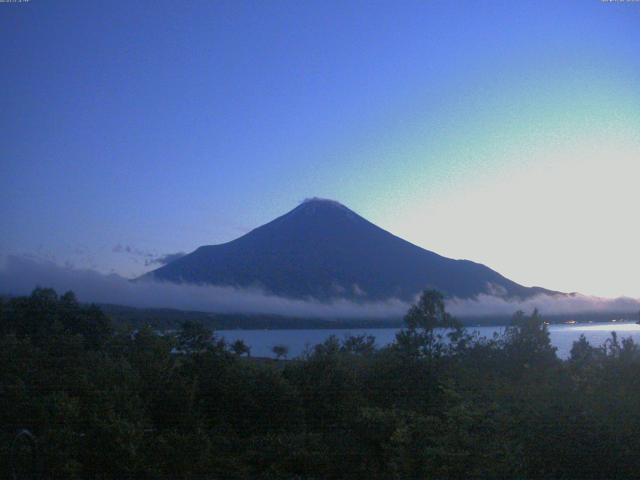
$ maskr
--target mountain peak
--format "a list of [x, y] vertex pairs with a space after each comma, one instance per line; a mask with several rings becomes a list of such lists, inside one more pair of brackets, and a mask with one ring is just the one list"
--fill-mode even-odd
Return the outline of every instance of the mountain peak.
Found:
[[329, 210], [339, 210], [349, 212], [351, 212], [351, 210], [341, 203], [335, 200], [317, 197], [312, 197], [306, 199], [302, 201], [298, 207], [293, 210], [314, 210], [318, 209]]
[[304, 199], [301, 203], [301, 205], [314, 205], [322, 204], [322, 205], [338, 207], [347, 208], [342, 204], [335, 200], [326, 198], [318, 197], [312, 197]]
[[294, 215], [285, 215], [285, 217], [289, 216], [296, 217], [300, 214], [317, 217], [318, 216], [333, 218], [343, 217], [356, 218], [357, 214], [341, 203], [335, 200], [317, 197], [312, 197], [304, 200], [295, 208], [291, 211], [289, 213]]
[[425, 288], [436, 288], [451, 296], [466, 298], [493, 292], [498, 286], [505, 296], [526, 298], [542, 292], [541, 289], [529, 289], [509, 280], [485, 266], [467, 261], [448, 259], [405, 241], [378, 227], [337, 201], [314, 197], [304, 201], [291, 211], [233, 241], [224, 244], [205, 246], [150, 273], [151, 278], [167, 281], [262, 289], [268, 293], [285, 297], [326, 299], [342, 297], [373, 300], [396, 298], [411, 300]]

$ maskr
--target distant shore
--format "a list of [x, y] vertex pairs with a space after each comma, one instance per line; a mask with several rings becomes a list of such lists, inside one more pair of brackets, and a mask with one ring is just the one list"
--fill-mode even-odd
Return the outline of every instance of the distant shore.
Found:
[[[113, 320], [116, 324], [129, 325], [135, 328], [148, 325], [159, 330], [177, 329], [183, 322], [189, 320], [200, 322], [214, 330], [261, 330], [324, 329], [372, 329], [399, 328], [403, 326], [403, 317], [380, 319], [363, 318], [343, 319], [332, 319], [293, 317], [261, 314], [225, 314], [170, 309], [138, 308], [119, 305], [101, 304], [100, 306]], [[638, 318], [637, 312], [615, 312], [597, 312], [573, 314], [541, 314], [549, 324], [578, 324], [612, 322], [635, 322]], [[511, 315], [498, 314], [492, 315], [458, 317], [464, 327], [505, 326], [510, 324]]]

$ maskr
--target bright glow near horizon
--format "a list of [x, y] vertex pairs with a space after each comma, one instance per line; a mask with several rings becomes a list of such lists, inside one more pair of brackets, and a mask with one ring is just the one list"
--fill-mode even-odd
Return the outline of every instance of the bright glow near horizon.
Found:
[[446, 256], [471, 259], [489, 265], [507, 277], [528, 285], [537, 285], [553, 289], [605, 296], [638, 296], [638, 286], [640, 231], [636, 221], [638, 200], [637, 182], [639, 169], [640, 149], [638, 145], [612, 144], [604, 139], [593, 138], [567, 152], [557, 151], [547, 154], [545, 161], [525, 170], [472, 181], [458, 192], [452, 190], [441, 200], [428, 199], [387, 223], [389, 229], [420, 245], [426, 246]]

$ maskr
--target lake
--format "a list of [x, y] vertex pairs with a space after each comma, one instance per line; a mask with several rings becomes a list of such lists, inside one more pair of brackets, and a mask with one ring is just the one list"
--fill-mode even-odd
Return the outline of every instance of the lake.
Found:
[[[398, 328], [369, 328], [367, 329], [320, 329], [270, 330], [220, 330], [215, 333], [229, 342], [241, 339], [250, 346], [252, 356], [261, 357], [274, 357], [271, 350], [274, 345], [286, 345], [289, 349], [288, 359], [301, 355], [306, 348], [323, 342], [331, 335], [335, 335], [340, 339], [353, 335], [373, 335], [376, 339], [376, 346], [380, 347], [390, 344], [395, 338]], [[607, 323], [593, 323], [550, 325], [549, 330], [552, 344], [557, 347], [557, 355], [561, 358], [568, 358], [573, 343], [582, 333], [592, 345], [599, 346], [609, 337], [612, 331], [617, 332], [619, 340], [631, 336], [636, 342], [640, 342], [640, 325], [629, 322]], [[501, 326], [492, 326], [488, 327], [466, 327], [471, 331], [477, 331], [482, 336], [490, 338], [496, 332], [503, 332], [505, 327]]]

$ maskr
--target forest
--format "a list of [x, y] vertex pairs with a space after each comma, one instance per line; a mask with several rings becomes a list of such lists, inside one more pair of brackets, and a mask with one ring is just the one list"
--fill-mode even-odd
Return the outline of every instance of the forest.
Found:
[[173, 334], [159, 334], [153, 325], [130, 327], [114, 321], [98, 307], [80, 304], [73, 294], [38, 288], [29, 296], [0, 300], [0, 474], [1, 478], [136, 479], [430, 479], [511, 478], [536, 479], [635, 478], [640, 476], [640, 348], [630, 339], [618, 339], [614, 334], [602, 345], [590, 345], [583, 336], [575, 343], [567, 360], [557, 358], [542, 314], [516, 312], [504, 333], [487, 339], [471, 333], [447, 313], [441, 293], [426, 290], [404, 318], [404, 326], [393, 344], [377, 349], [373, 337], [330, 338], [298, 358], [277, 360], [252, 357], [243, 343], [228, 345], [201, 323], [186, 319]]

